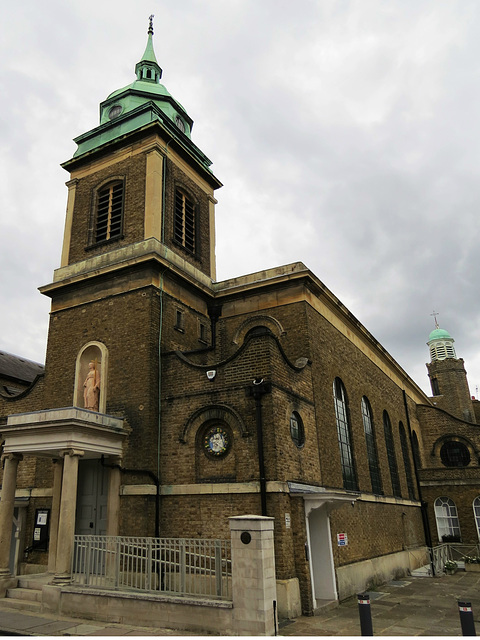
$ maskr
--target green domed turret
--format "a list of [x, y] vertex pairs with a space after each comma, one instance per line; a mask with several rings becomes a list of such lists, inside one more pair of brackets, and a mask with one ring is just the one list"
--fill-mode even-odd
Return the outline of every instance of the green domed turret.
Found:
[[443, 360], [449, 358], [457, 358], [453, 344], [454, 340], [447, 330], [440, 328], [435, 317], [435, 329], [430, 334], [427, 344], [430, 349], [431, 362], [438, 360]]
[[111, 93], [100, 106], [100, 124], [104, 124], [121, 116], [150, 101], [154, 103], [166, 115], [174, 122], [181, 132], [190, 137], [193, 121], [188, 115], [182, 105], [173, 98], [164, 85], [159, 83], [162, 76], [162, 70], [157, 61], [153, 46], [153, 16], [150, 16], [147, 44], [142, 59], [135, 65], [136, 80], [128, 85]]
[[160, 82], [162, 70], [157, 61], [153, 46], [153, 16], [150, 16], [147, 44], [142, 58], [135, 66], [136, 79], [128, 85], [112, 92], [100, 105], [100, 125], [75, 139], [78, 147], [73, 157], [75, 159], [123, 139], [127, 135], [142, 130], [146, 127], [157, 124], [184, 149], [187, 154], [194, 157], [207, 171], [211, 172], [210, 168], [211, 162], [191, 140], [193, 121], [184, 108], [168, 91]]

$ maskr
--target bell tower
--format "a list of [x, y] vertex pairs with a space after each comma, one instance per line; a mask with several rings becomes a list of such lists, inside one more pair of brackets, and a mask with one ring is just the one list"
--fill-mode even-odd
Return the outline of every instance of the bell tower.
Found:
[[101, 256], [125, 253], [126, 247], [138, 254], [148, 245], [179, 264], [188, 264], [211, 279], [215, 280], [215, 265], [214, 190], [222, 185], [210, 170], [211, 162], [191, 140], [193, 121], [184, 108], [161, 83], [162, 70], [156, 58], [153, 46], [153, 15], [149, 22], [147, 44], [141, 60], [135, 65], [135, 80], [130, 84], [113, 92], [100, 105], [100, 125], [75, 139], [78, 147], [72, 159], [62, 165], [70, 174], [68, 199], [61, 267], [80, 266]]
[[124, 466], [136, 467], [140, 458], [144, 468], [152, 469], [159, 475], [159, 444], [162, 353], [174, 350], [192, 350], [208, 344], [210, 327], [209, 308], [215, 277], [214, 191], [222, 185], [211, 171], [211, 162], [191, 139], [193, 121], [185, 109], [160, 82], [163, 74], [153, 48], [153, 20], [150, 16], [146, 47], [130, 84], [111, 93], [100, 105], [99, 125], [74, 139], [78, 147], [72, 158], [62, 165], [70, 174], [61, 262], [51, 283], [40, 288], [41, 292], [52, 299], [45, 375], [48, 380], [46, 406], [87, 408], [85, 385], [89, 375], [96, 385], [95, 412], [123, 417], [131, 430], [125, 452]]
[[426, 365], [434, 398], [437, 406], [442, 409], [463, 420], [476, 423], [463, 359], [457, 358], [454, 346], [454, 340], [446, 329], [440, 328], [435, 317], [435, 329], [430, 333], [428, 343], [431, 361]]

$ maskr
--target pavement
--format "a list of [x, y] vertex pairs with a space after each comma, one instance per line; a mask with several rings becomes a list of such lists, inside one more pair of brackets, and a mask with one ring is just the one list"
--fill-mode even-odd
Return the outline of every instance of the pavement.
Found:
[[[391, 582], [369, 591], [373, 636], [462, 636], [462, 631], [458, 605], [458, 601], [471, 602], [476, 633], [480, 634], [480, 573], [466, 572], [462, 570], [453, 575], [442, 575], [438, 577], [411, 577]], [[286, 636], [361, 636], [358, 598], [356, 596], [343, 602], [338, 606], [329, 610], [323, 610], [319, 615], [308, 617], [302, 616], [292, 621], [281, 621], [279, 635]]]
[[197, 633], [160, 627], [150, 627], [136, 626], [67, 617], [54, 614], [34, 613], [17, 609], [12, 609], [5, 605], [6, 600], [0, 600], [0, 635], [43, 636], [115, 636], [179, 636], [183, 637], [190, 636], [198, 636]]
[[[462, 636], [458, 600], [471, 602], [476, 630], [480, 634], [480, 573], [459, 571], [453, 575], [443, 575], [435, 578], [423, 577], [410, 577], [389, 583], [369, 591], [374, 635], [395, 636]], [[0, 635], [69, 636], [198, 636], [197, 633], [169, 629], [162, 627], [145, 627], [95, 621], [8, 608], [8, 600], [2, 599], [0, 603]], [[279, 636], [361, 636], [358, 599], [354, 596], [331, 609], [324, 610], [317, 616], [301, 616], [295, 619], [280, 622]]]

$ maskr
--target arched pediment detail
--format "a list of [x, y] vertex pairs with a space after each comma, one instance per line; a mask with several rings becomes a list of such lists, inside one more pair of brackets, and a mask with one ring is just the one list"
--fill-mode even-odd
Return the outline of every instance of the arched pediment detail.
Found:
[[218, 404], [200, 408], [190, 415], [184, 425], [179, 437], [179, 441], [185, 445], [190, 432], [196, 433], [199, 428], [206, 422], [216, 420], [228, 423], [232, 428], [236, 430], [244, 437], [249, 435], [248, 431], [242, 419], [237, 411], [227, 405], [222, 405]]
[[247, 333], [253, 328], [257, 326], [265, 326], [278, 338], [286, 334], [286, 333], [281, 324], [276, 318], [268, 315], [256, 315], [246, 319], [244, 322], [243, 321], [236, 331], [232, 341], [235, 344], [240, 344], [244, 340]]

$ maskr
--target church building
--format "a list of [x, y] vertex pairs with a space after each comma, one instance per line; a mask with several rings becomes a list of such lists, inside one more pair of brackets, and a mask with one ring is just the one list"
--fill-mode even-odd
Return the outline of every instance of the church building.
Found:
[[449, 539], [478, 543], [480, 515], [478, 403], [470, 397], [463, 360], [456, 357], [451, 336], [437, 326], [429, 338], [432, 397], [428, 397], [337, 297], [301, 261], [219, 282], [215, 275], [215, 194], [222, 185], [204, 152], [192, 140], [193, 121], [185, 109], [165, 88], [153, 47], [153, 27], [150, 21], [146, 50], [136, 66], [134, 82], [110, 94], [100, 105], [100, 124], [75, 139], [77, 150], [62, 166], [69, 175], [61, 264], [40, 292], [52, 299], [45, 369], [30, 366], [23, 384], [6, 378], [19, 359], [9, 355], [0, 379], [0, 423], [3, 459], [0, 511], [0, 577], [48, 570], [55, 585], [70, 583], [74, 534], [225, 539], [229, 536], [228, 517], [249, 514], [274, 517], [275, 564], [279, 613], [284, 618], [313, 613], [325, 601], [337, 601], [415, 569], [415, 552]]

